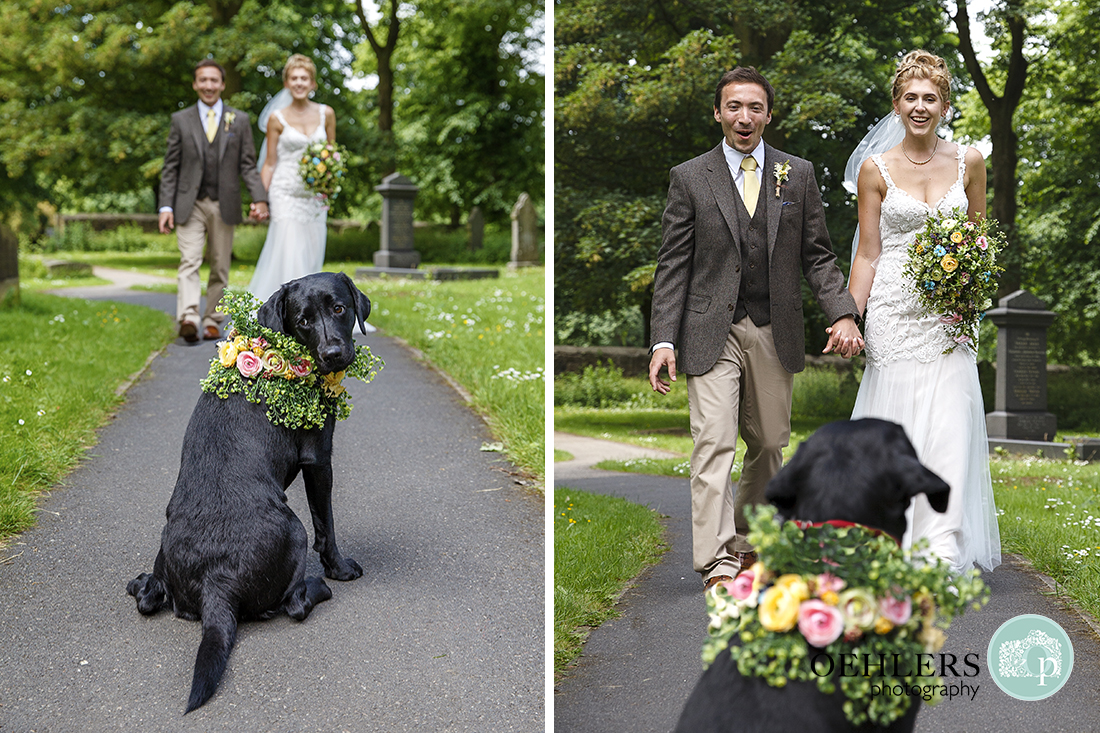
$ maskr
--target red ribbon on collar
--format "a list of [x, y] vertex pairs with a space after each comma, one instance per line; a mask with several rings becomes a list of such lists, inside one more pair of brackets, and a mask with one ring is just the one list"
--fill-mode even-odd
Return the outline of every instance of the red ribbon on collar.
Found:
[[829, 520], [822, 522], [813, 522], [806, 520], [791, 519], [793, 520], [787, 520], [803, 530], [811, 528], [819, 528], [827, 524], [839, 528], [860, 528], [874, 535], [886, 535], [891, 537], [899, 545], [901, 545], [901, 539], [893, 536], [886, 532], [880, 529], [844, 520]]

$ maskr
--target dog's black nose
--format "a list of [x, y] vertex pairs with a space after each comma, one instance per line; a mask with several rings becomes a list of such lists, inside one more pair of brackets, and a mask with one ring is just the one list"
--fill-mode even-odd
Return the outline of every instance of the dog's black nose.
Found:
[[318, 351], [318, 355], [323, 362], [327, 363], [331, 363], [340, 359], [344, 353], [344, 349], [338, 345], [329, 346], [323, 347]]

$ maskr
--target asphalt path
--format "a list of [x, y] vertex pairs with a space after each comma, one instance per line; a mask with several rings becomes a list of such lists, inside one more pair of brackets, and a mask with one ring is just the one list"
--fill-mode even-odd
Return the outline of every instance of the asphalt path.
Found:
[[[543, 497], [516, 482], [512, 467], [499, 454], [480, 450], [491, 437], [484, 424], [445, 381], [394, 340], [376, 333], [357, 337], [387, 363], [372, 385], [348, 382], [354, 408], [349, 419], [337, 425], [333, 460], [335, 525], [341, 551], [364, 566], [365, 576], [352, 582], [328, 581], [334, 595], [301, 624], [285, 617], [242, 625], [218, 692], [203, 708], [183, 716], [202, 628], [165, 611], [153, 617], [141, 617], [124, 586], [139, 573], [151, 571], [176, 475], [184, 431], [215, 349], [214, 342], [172, 344], [152, 361], [83, 463], [41, 502], [38, 523], [0, 553], [0, 732], [189, 731], [543, 731], [544, 725]], [[66, 294], [137, 302], [173, 313], [175, 296], [105, 287]], [[313, 535], [301, 478], [288, 491], [289, 503]], [[308, 574], [323, 575], [316, 552], [310, 551]]]
[[[620, 457], [613, 443], [555, 434], [555, 448], [575, 454], [575, 460], [554, 464], [555, 488], [571, 488], [620, 497], [650, 507], [665, 516], [666, 538], [670, 547], [661, 562], [643, 572], [621, 598], [618, 617], [592, 630], [581, 657], [555, 685], [554, 724], [556, 733], [665, 733], [672, 730], [702, 669], [700, 657], [707, 621], [701, 580], [691, 567], [690, 490], [688, 480], [593, 470], [594, 461]], [[979, 611], [965, 613], [952, 624], [943, 651], [962, 659], [969, 653], [979, 654], [979, 674], [957, 681], [978, 688], [971, 698], [959, 696], [933, 707], [923, 706], [917, 720], [917, 733], [1055, 732], [1088, 733], [1100, 730], [1100, 646], [1095, 625], [1052, 595], [1047, 583], [1019, 558], [1010, 557], [996, 571], [982, 575], [991, 590], [991, 601]], [[1020, 614], [1040, 614], [1055, 620], [1069, 634], [1075, 657], [1072, 673], [1065, 686], [1049, 699], [1031, 702], [1018, 701], [999, 690], [985, 666], [989, 641], [1001, 624]]]

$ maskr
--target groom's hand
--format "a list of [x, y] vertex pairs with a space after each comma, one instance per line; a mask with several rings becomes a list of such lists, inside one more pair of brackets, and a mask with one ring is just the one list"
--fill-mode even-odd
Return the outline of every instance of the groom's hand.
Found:
[[864, 346], [864, 342], [853, 317], [846, 316], [839, 319], [830, 327], [826, 328], [826, 333], [830, 335], [828, 342], [822, 353], [834, 352], [845, 358], [850, 358], [858, 355]]
[[250, 204], [250, 218], [259, 221], [266, 221], [269, 217], [269, 210], [266, 202], [255, 202]]
[[667, 365], [670, 381], [676, 381], [675, 355], [673, 349], [661, 348], [655, 350], [651, 358], [649, 373], [649, 378], [652, 389], [661, 394], [667, 394], [671, 389], [670, 384], [660, 378], [660, 370]]
[[160, 211], [158, 224], [160, 233], [165, 234], [169, 233], [174, 228], [174, 215], [172, 211], [165, 211], [161, 213]]

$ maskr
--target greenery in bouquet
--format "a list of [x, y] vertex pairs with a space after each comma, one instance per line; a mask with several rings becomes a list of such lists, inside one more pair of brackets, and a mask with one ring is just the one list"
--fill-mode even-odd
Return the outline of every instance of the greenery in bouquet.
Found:
[[348, 154], [346, 148], [334, 142], [315, 142], [308, 145], [300, 159], [299, 172], [306, 190], [311, 192], [324, 201], [336, 198], [342, 189], [342, 185], [347, 175], [347, 162]]
[[[946, 637], [943, 629], [970, 605], [976, 610], [988, 600], [988, 591], [975, 570], [955, 575], [946, 562], [927, 554], [924, 540], [911, 553], [886, 534], [859, 525], [839, 526], [776, 521], [774, 507], [765, 505], [748, 511], [751, 541], [760, 560], [731, 581], [716, 584], [705, 595], [710, 622], [702, 656], [706, 667], [728, 649], [743, 676], [763, 678], [772, 687], [784, 687], [790, 680], [814, 681], [823, 693], [844, 695], [844, 714], [856, 727], [868, 721], [884, 726], [906, 714], [912, 699], [909, 694], [872, 695], [871, 685], [919, 687], [922, 696], [934, 705], [943, 694], [943, 684], [925, 655], [939, 651]], [[844, 673], [845, 660], [859, 671]]]
[[202, 389], [225, 400], [233, 392], [243, 395], [249, 402], [265, 405], [268, 419], [274, 424], [293, 429], [309, 429], [322, 427], [330, 415], [341, 421], [349, 416], [352, 407], [343, 380], [349, 375], [369, 384], [384, 365], [383, 359], [373, 355], [367, 346], [357, 345], [355, 360], [346, 370], [321, 375], [315, 368], [307, 348], [289, 335], [261, 326], [253, 315], [262, 304], [248, 291], [226, 290], [219, 307], [231, 317], [233, 326], [226, 339], [217, 343], [217, 355], [212, 359], [209, 374], [201, 383]]
[[924, 311], [938, 316], [954, 343], [943, 353], [949, 353], [962, 343], [976, 349], [979, 323], [992, 304], [992, 299], [997, 290], [997, 281], [1004, 268], [997, 263], [997, 256], [1005, 247], [1005, 236], [997, 230], [996, 221], [979, 215], [976, 221], [970, 221], [962, 209], [956, 208], [948, 212], [934, 211], [911, 245], [905, 271]]

